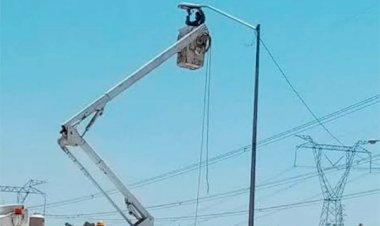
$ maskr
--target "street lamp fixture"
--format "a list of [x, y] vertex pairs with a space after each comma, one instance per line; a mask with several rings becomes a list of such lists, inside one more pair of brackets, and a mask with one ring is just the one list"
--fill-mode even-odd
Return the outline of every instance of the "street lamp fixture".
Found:
[[187, 10], [188, 9], [197, 8], [201, 8], [205, 6], [203, 5], [191, 3], [183, 2], [179, 4], [178, 5], [179, 8]]
[[368, 140], [367, 143], [370, 144], [377, 144], [375, 143], [380, 142], [380, 140]]
[[380, 140], [378, 139], [372, 139], [368, 140], [362, 140], [358, 141], [358, 144], [363, 145], [369, 145], [367, 144], [373, 145], [379, 142], [380, 142]]

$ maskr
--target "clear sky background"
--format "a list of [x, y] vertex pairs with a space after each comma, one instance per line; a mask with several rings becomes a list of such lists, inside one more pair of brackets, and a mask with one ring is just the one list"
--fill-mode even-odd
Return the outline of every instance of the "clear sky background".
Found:
[[[48, 204], [46, 225], [63, 225], [66, 221], [80, 226], [85, 221], [104, 219], [110, 225], [123, 225], [119, 216], [104, 198], [87, 196], [98, 192], [59, 148], [56, 142], [63, 122], [176, 40], [178, 29], [184, 26], [184, 12], [176, 7], [179, 1], [86, 1], [42, 1], [23, 1], [1, 0], [1, 10], [0, 175], [0, 184], [21, 186], [29, 179], [47, 180], [47, 184], [39, 187], [47, 193]], [[379, 2], [375, 0], [299, 1], [284, 0], [280, 1], [214, 1], [199, 2], [214, 5], [250, 22], [262, 24], [262, 37], [296, 88], [318, 116], [323, 116], [369, 97], [379, 94], [380, 77]], [[177, 68], [173, 58], [107, 106], [103, 115], [88, 134], [87, 138], [127, 185], [198, 162], [200, 149], [204, 78], [206, 70], [188, 71]], [[250, 144], [251, 132], [254, 55], [253, 32], [210, 11], [206, 11], [207, 23], [213, 39], [210, 117], [210, 158]], [[308, 167], [293, 167], [295, 146], [303, 142], [298, 138], [291, 136], [282, 140], [260, 148], [258, 154], [258, 186], [272, 181], [275, 186], [259, 189], [257, 195], [257, 208], [264, 208], [322, 198], [318, 177], [283, 184], [277, 182], [292, 177], [316, 172], [310, 152], [302, 151], [298, 163]], [[291, 90], [265, 51], [261, 52], [261, 78], [258, 140], [261, 140], [314, 119]], [[248, 187], [250, 160], [249, 151], [209, 166], [210, 190], [207, 195], [204, 173], [202, 176], [201, 196], [206, 197]], [[159, 182], [131, 189], [146, 207], [196, 198], [197, 170]], [[351, 145], [360, 139], [380, 138], [379, 103], [325, 124], [344, 144]], [[257, 224], [263, 226], [318, 225], [321, 208], [321, 202], [301, 207], [276, 209], [257, 212]], [[355, 226], [362, 222], [365, 226], [380, 225], [380, 198], [378, 194], [343, 200], [345, 212], [346, 225]], [[149, 210], [156, 218], [156, 225], [176, 226], [192, 225], [195, 206], [193, 204]], [[376, 169], [370, 174], [366, 163], [354, 168], [348, 182], [345, 195], [380, 188], [380, 170]], [[200, 215], [247, 210], [248, 192], [226, 198], [212, 199], [200, 203]], [[198, 225], [246, 225], [247, 214], [243, 213], [234, 215], [222, 214], [217, 218], [203, 217]], [[337, 144], [321, 127], [317, 127], [301, 133], [311, 135], [320, 143]], [[0, 203], [14, 203], [17, 195], [0, 193]], [[25, 205], [34, 206], [43, 203], [43, 198], [31, 195]], [[375, 155], [380, 154], [379, 144], [367, 147]], [[99, 181], [108, 188], [112, 188], [105, 178], [98, 174]], [[115, 201], [122, 202], [120, 195], [114, 194]], [[379, 167], [380, 161], [374, 161], [374, 168]], [[42, 208], [33, 208], [34, 212], [41, 212]], [[178, 216], [190, 216], [190, 218], [172, 218]], [[60, 201], [75, 199], [70, 203]], [[104, 215], [93, 213], [110, 212]]]

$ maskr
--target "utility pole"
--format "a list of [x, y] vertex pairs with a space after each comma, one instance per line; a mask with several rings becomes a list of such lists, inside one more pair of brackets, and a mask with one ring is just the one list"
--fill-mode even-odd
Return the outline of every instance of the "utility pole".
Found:
[[255, 199], [256, 177], [256, 164], [257, 142], [257, 131], [258, 109], [258, 105], [259, 83], [259, 67], [260, 45], [260, 23], [256, 27], [256, 51], [255, 74], [254, 85], [253, 118], [252, 139], [251, 164], [251, 168], [250, 189], [249, 212], [249, 226], [254, 226], [254, 221]]
[[[320, 219], [319, 226], [344, 226], [342, 197], [347, 181], [350, 172], [355, 158], [357, 154], [364, 154], [369, 156], [369, 164], [371, 170], [372, 157], [370, 152], [362, 146], [366, 144], [375, 144], [374, 140], [366, 141], [357, 141], [354, 145], [350, 146], [339, 145], [323, 144], [316, 143], [311, 137], [302, 135], [300, 138], [306, 141], [305, 143], [296, 146], [295, 165], [297, 160], [297, 151], [303, 149], [310, 149], [312, 150], [318, 174], [323, 196], [323, 204]], [[334, 175], [334, 176], [327, 177], [326, 169], [333, 169], [334, 167], [338, 170], [343, 170], [343, 173], [339, 176]], [[333, 152], [337, 153], [342, 151], [343, 155], [334, 156], [338, 158], [338, 160], [333, 162], [330, 156], [329, 158], [328, 152]], [[343, 167], [337, 164], [341, 161], [344, 161]]]

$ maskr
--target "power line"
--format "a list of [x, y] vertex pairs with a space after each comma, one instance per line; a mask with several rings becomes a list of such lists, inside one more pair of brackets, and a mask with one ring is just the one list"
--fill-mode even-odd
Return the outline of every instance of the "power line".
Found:
[[[308, 173], [289, 178], [268, 183], [259, 185], [257, 186], [257, 190], [261, 190], [270, 188], [277, 187], [291, 183], [294, 185], [305, 181], [309, 179], [317, 177], [319, 173]], [[249, 187], [244, 187], [246, 188], [242, 188], [234, 190], [203, 197], [199, 197], [198, 201], [200, 202], [213, 201], [226, 198], [233, 197], [245, 194], [249, 191]], [[175, 202], [153, 205], [145, 207], [152, 210], [172, 208], [194, 204], [198, 199], [186, 199], [188, 200], [183, 200]], [[115, 211], [104, 211], [100, 212], [89, 213], [75, 214], [70, 214], [68, 215], [89, 216], [106, 216], [115, 215], [118, 213]], [[336, 167], [326, 168], [326, 173], [333, 173], [339, 170]], [[369, 162], [369, 158], [362, 160], [355, 163], [355, 165], [359, 165], [364, 164]], [[379, 158], [380, 154], [373, 157], [375, 158]]]
[[[276, 210], [281, 210], [295, 208], [308, 206], [317, 204], [321, 203], [324, 199], [318, 199], [314, 200], [311, 200], [293, 203], [277, 205], [274, 206], [257, 208], [256, 211], [260, 212], [264, 212]], [[234, 211], [219, 213], [208, 214], [204, 215], [201, 215], [198, 217], [203, 218], [212, 219], [216, 217], [223, 217], [234, 216], [242, 214], [244, 211], [246, 215], [249, 212], [246, 210], [241, 210], [239, 211]], [[375, 188], [377, 189], [373, 189], [354, 193], [349, 194], [344, 196], [343, 198], [346, 199], [365, 197], [365, 196], [372, 195], [380, 193], [380, 188]], [[168, 217], [166, 218], [156, 218], [159, 220], [167, 219], [168, 220], [173, 220], [173, 219], [173, 218]], [[189, 217], [188, 216], [184, 216], [182, 219], [185, 219]], [[175, 217], [174, 219], [176, 219], [180, 219], [182, 218], [180, 217]]]
[[[348, 114], [351, 114], [355, 112], [378, 103], [380, 102], [380, 94], [378, 94], [351, 105], [329, 114], [319, 118], [319, 120], [324, 122], [325, 123], [332, 121], [345, 116]], [[263, 140], [265, 142], [269, 140], [274, 140], [278, 138], [279, 137], [285, 136], [289, 134], [295, 134], [295, 131], [300, 132], [301, 132], [319, 125], [317, 120], [314, 120], [309, 122], [293, 128], [283, 132], [275, 135]]]
[[[362, 174], [359, 176], [355, 178], [348, 181], [347, 183], [351, 183], [359, 179], [363, 179], [364, 177], [365, 176], [371, 174], [369, 171], [368, 173]], [[277, 210], [279, 211], [274, 211], [267, 214], [262, 215], [256, 218], [261, 218], [269, 216], [277, 213], [282, 210]], [[314, 195], [311, 197], [304, 200], [305, 201], [312, 200], [321, 195], [323, 194], [321, 193], [317, 193], [319, 194]]]
[[[266, 184], [262, 184], [257, 186], [258, 190], [261, 190], [270, 188], [277, 187], [291, 183], [291, 184], [287, 189], [288, 189], [295, 186], [295, 185], [307, 180], [315, 177], [319, 175], [316, 173], [309, 174], [311, 173], [309, 173], [304, 175], [300, 175], [294, 178], [290, 178], [290, 180], [285, 183], [282, 183], [285, 181], [278, 181], [281, 183], [274, 183], [274, 182]], [[212, 201], [220, 199], [223, 199], [236, 196], [247, 193], [249, 191], [249, 187], [245, 188], [243, 188], [235, 190], [217, 194], [209, 196], [203, 197], [199, 200], [204, 201]], [[156, 208], [169, 208], [183, 206], [188, 204], [192, 204], [194, 200], [189, 199], [191, 200], [185, 200], [168, 204], [164, 204], [153, 206], [152, 206], [147, 207], [151, 209]], [[339, 170], [334, 167], [330, 168], [326, 169], [327, 173], [333, 173]], [[370, 161], [366, 159], [356, 163], [356, 165], [360, 165], [368, 162]], [[286, 189], [282, 189], [283, 190], [276, 191], [276, 193], [282, 192]], [[380, 158], [380, 155], [375, 156]]]
[[[324, 199], [316, 199], [312, 200], [309, 200], [298, 202], [276, 205], [267, 207], [263, 207], [255, 209], [256, 211], [261, 212], [276, 211], [302, 207], [309, 206], [321, 203]], [[247, 210], [238, 210], [236, 211], [230, 211], [215, 213], [201, 215], [197, 215], [199, 219], [213, 219], [223, 217], [229, 217], [249, 214]], [[375, 188], [373, 189], [367, 190], [349, 194], [343, 196], [342, 199], [348, 199], [359, 198], [368, 196], [378, 194], [380, 193], [380, 188]], [[55, 218], [82, 218], [89, 219], [92, 217], [81, 214], [46, 214], [46, 217]], [[191, 215], [186, 216], [180, 216], [162, 217], [158, 217], [154, 219], [161, 221], [170, 221], [189, 220], [193, 220], [195, 216]], [[111, 219], [102, 219], [108, 221], [118, 221], [123, 219], [115, 219], [109, 218]]]
[[324, 125], [322, 121], [320, 121], [316, 114], [315, 114], [311, 108], [306, 102], [304, 99], [291, 82], [278, 62], [274, 57], [273, 55], [267, 46], [261, 38], [260, 41], [265, 49], [269, 55], [271, 59], [277, 68], [280, 72], [283, 77], [293, 92], [305, 107], [308, 111], [323, 129], [336, 141], [340, 144], [343, 145], [343, 144], [328, 128]]
[[[370, 97], [356, 103], [343, 108], [319, 118], [319, 121], [326, 123], [333, 121], [374, 105], [380, 103], [380, 93]], [[148, 185], [191, 172], [199, 168], [199, 163], [195, 163], [152, 177], [128, 185], [132, 188], [137, 188]], [[267, 145], [277, 142], [297, 134], [313, 128], [319, 125], [317, 120], [313, 120], [303, 124], [271, 136], [258, 142], [260, 148]], [[209, 159], [209, 166], [241, 155], [250, 151], [250, 144], [237, 149], [221, 154]], [[49, 203], [46, 205], [50, 208], [60, 206], [73, 204], [89, 200], [100, 197], [102, 197], [100, 193], [88, 195], [65, 200]], [[113, 194], [118, 193], [114, 190], [109, 190], [108, 193]], [[32, 206], [29, 208], [36, 208], [44, 206], [42, 205], [38, 205]], [[202, 167], [204, 167], [206, 163], [202, 161]]]

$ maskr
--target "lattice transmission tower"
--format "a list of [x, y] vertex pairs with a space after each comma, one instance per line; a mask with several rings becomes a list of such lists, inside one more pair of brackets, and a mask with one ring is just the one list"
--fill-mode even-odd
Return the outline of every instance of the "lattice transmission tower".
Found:
[[[320, 219], [319, 226], [344, 226], [344, 218], [343, 212], [342, 197], [347, 181], [348, 177], [353, 165], [355, 157], [359, 154], [364, 154], [368, 156], [369, 167], [371, 170], [372, 164], [372, 157], [370, 152], [363, 147], [364, 144], [372, 143], [369, 141], [358, 141], [352, 146], [321, 144], [317, 143], [309, 136], [301, 135], [303, 136], [298, 136], [307, 142], [296, 146], [295, 165], [297, 161], [297, 152], [302, 149], [311, 149], [312, 151], [318, 174], [323, 196], [323, 204]], [[333, 172], [333, 169], [337, 169], [339, 175], [334, 174], [334, 176], [328, 177], [327, 174]], [[335, 160], [332, 160], [331, 155], [329, 158], [329, 152], [335, 152]], [[343, 154], [339, 154], [340, 151]]]
[[35, 194], [43, 196], [44, 200], [44, 212], [45, 214], [46, 206], [46, 193], [45, 193], [35, 187], [46, 183], [46, 181], [37, 180], [33, 179], [29, 179], [23, 186], [14, 186], [0, 185], [0, 192], [5, 192], [16, 193], [17, 195], [17, 203], [20, 204], [24, 204], [25, 201], [29, 194]]

